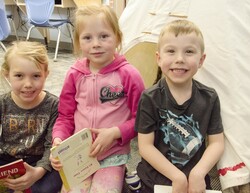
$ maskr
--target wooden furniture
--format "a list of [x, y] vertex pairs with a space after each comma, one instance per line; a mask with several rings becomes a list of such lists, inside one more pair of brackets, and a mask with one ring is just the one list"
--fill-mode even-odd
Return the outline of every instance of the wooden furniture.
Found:
[[128, 50], [125, 54], [126, 57], [129, 62], [137, 68], [140, 72], [144, 81], [146, 88], [152, 86], [156, 78], [157, 74], [158, 67], [155, 54], [157, 49], [157, 47], [156, 43], [148, 42], [140, 42]]
[[7, 5], [15, 5], [15, 4], [14, 0], [4, 0], [6, 6]]
[[73, 0], [76, 6], [77, 7], [78, 7], [91, 4], [102, 4], [102, 0]]
[[[73, 0], [59, 0], [61, 1], [55, 0], [55, 7], [64, 8], [69, 8], [76, 7], [76, 5]], [[7, 1], [14, 1], [16, 5], [20, 8], [22, 12], [26, 14], [25, 1], [26, 0], [4, 0]]]

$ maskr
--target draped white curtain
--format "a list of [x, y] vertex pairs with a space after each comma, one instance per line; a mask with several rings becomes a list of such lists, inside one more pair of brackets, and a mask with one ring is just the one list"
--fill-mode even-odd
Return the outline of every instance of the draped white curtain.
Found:
[[[170, 15], [185, 17], [198, 25], [203, 33], [205, 41], [205, 51], [207, 55], [204, 65], [198, 72], [195, 78], [203, 83], [216, 89], [219, 95], [221, 103], [221, 110], [225, 132], [226, 140], [226, 149], [224, 154], [217, 166], [219, 171], [225, 171], [220, 176], [222, 189], [250, 182], [250, 117], [250, 14], [250, 0], [244, 0], [239, 1], [231, 0], [171, 0], [130, 0], [120, 18], [120, 25], [124, 35], [123, 53], [126, 53], [132, 47], [141, 42], [152, 42], [157, 43], [159, 33], [164, 24], [172, 20], [177, 18]], [[147, 68], [146, 61], [145, 62], [145, 68]], [[147, 53], [151, 55], [156, 53]]]

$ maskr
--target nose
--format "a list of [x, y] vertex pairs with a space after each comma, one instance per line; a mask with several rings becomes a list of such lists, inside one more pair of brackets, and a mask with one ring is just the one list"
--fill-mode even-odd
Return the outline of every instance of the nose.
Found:
[[27, 88], [33, 87], [32, 86], [32, 80], [28, 78], [26, 78], [24, 83], [24, 87]]
[[177, 53], [176, 58], [176, 62], [178, 63], [182, 63], [184, 59], [183, 54], [181, 53]]
[[99, 47], [100, 46], [100, 42], [99, 38], [94, 38], [93, 41], [93, 47]]

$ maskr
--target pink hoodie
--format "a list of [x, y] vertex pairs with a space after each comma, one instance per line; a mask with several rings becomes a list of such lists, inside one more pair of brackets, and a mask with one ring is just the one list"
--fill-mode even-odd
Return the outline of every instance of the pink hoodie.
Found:
[[60, 97], [59, 104], [59, 115], [53, 129], [53, 139], [57, 137], [61, 138], [63, 140], [82, 129], [83, 128], [108, 128], [116, 126], [120, 129], [122, 137], [114, 143], [110, 149], [97, 158], [101, 160], [110, 155], [117, 154], [125, 154], [129, 153], [130, 149], [129, 143], [131, 139], [135, 137], [136, 133], [134, 129], [135, 117], [140, 96], [144, 88], [143, 81], [140, 74], [135, 67], [128, 63], [124, 56], [120, 55], [116, 55], [112, 63], [106, 66], [96, 74], [92, 74], [89, 69], [87, 59], [79, 60], [70, 68], [66, 76]]

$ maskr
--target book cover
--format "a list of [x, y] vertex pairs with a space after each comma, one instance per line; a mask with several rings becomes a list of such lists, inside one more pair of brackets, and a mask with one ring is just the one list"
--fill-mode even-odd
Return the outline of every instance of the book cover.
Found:
[[[154, 193], [172, 193], [172, 186], [160, 185], [154, 185]], [[206, 190], [206, 193], [222, 193], [221, 191], [215, 190]]]
[[61, 142], [61, 144], [52, 148], [51, 151], [53, 157], [59, 159], [62, 165], [62, 169], [59, 172], [64, 185], [67, 190], [68, 190], [78, 185], [95, 172], [100, 168], [100, 165], [96, 158], [92, 157], [89, 157], [90, 149], [92, 143], [92, 139], [91, 130], [85, 128], [70, 137], [65, 140]]
[[[3, 193], [9, 193], [10, 191], [7, 187], [3, 186], [2, 182], [1, 184], [1, 179], [8, 178], [6, 177], [13, 178], [17, 178], [25, 174], [26, 170], [24, 166], [23, 161], [24, 160], [20, 159], [13, 162], [0, 166], [0, 192]], [[31, 193], [31, 189], [30, 188], [25, 190], [24, 189], [23, 193]]]

